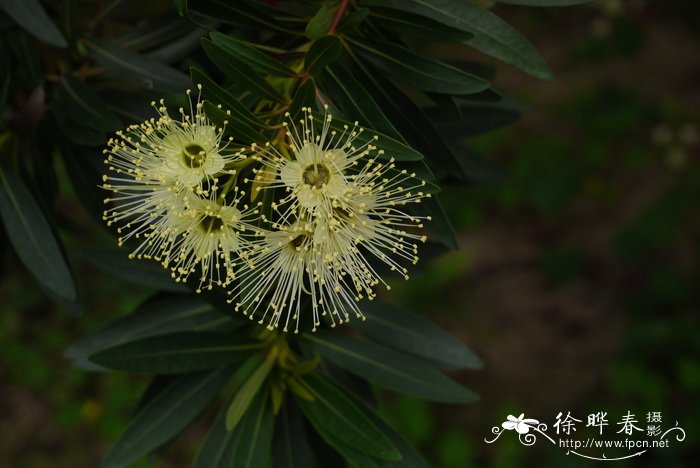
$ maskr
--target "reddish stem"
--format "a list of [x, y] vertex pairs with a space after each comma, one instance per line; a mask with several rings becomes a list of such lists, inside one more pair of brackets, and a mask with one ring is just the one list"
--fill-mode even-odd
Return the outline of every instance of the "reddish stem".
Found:
[[327, 32], [328, 35], [333, 34], [340, 21], [342, 16], [348, 5], [349, 0], [342, 0], [337, 12]]

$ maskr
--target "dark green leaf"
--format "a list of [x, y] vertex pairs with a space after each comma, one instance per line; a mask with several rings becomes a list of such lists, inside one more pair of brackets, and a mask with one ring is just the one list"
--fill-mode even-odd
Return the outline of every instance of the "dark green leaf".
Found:
[[298, 36], [299, 32], [286, 27], [283, 22], [273, 16], [276, 11], [258, 2], [254, 2], [237, 1], [233, 2], [226, 0], [199, 0], [189, 2], [189, 13], [196, 13], [197, 15], [204, 16], [213, 20], [244, 27], [258, 27], [264, 29], [284, 32]]
[[323, 377], [316, 374], [309, 374], [303, 378], [316, 400], [308, 401], [297, 398], [297, 401], [306, 417], [325, 440], [331, 444], [339, 434], [345, 443], [358, 449], [371, 456], [385, 460], [398, 460], [401, 456], [396, 448], [345, 392]]
[[336, 33], [342, 33], [351, 31], [363, 22], [367, 17], [370, 11], [368, 8], [359, 8], [344, 17], [341, 21], [336, 29]]
[[342, 455], [346, 462], [348, 467], [353, 468], [380, 468], [385, 465], [389, 466], [393, 463], [374, 458], [355, 447], [345, 442], [342, 436], [337, 434], [326, 434], [325, 440], [337, 451]]
[[87, 357], [99, 351], [141, 338], [171, 333], [178, 331], [203, 331], [228, 327], [233, 328], [234, 323], [231, 317], [215, 310], [199, 297], [191, 296], [174, 296], [159, 298], [145, 302], [132, 313], [115, 321], [109, 325], [75, 343], [65, 351], [64, 356], [75, 361], [75, 365], [82, 367], [95, 368], [95, 365], [87, 361]]
[[341, 49], [340, 39], [336, 36], [325, 36], [315, 41], [308, 50], [305, 60], [305, 68], [309, 74], [314, 75], [318, 74], [328, 65], [337, 59], [340, 53]]
[[261, 51], [255, 48], [252, 44], [218, 32], [212, 32], [210, 35], [213, 43], [225, 49], [236, 56], [239, 60], [248, 64], [258, 72], [265, 76], [269, 75], [286, 77], [295, 76], [295, 73], [285, 65]]
[[256, 368], [239, 388], [234, 397], [229, 405], [226, 418], [226, 428], [230, 431], [236, 427], [248, 409], [254, 398], [260, 391], [276, 361], [275, 356], [270, 355]]
[[[355, 146], [359, 147], [370, 142], [385, 152], [381, 157], [385, 159], [394, 158], [398, 161], [421, 161], [424, 157], [412, 148], [394, 139], [382, 134], [366, 130], [356, 136]], [[344, 131], [345, 127], [353, 128], [354, 124], [334, 116], [330, 124], [330, 128], [340, 133]], [[319, 126], [324, 120], [323, 114], [314, 113], [314, 120]], [[379, 138], [377, 140], [373, 139], [376, 134]]]
[[126, 50], [107, 42], [94, 40], [85, 42], [97, 64], [106, 69], [109, 76], [115, 79], [127, 81], [148, 89], [170, 92], [182, 92], [190, 86], [190, 80], [185, 74], [167, 65], [160, 63], [140, 54]]
[[305, 337], [314, 344], [321, 357], [351, 372], [376, 384], [396, 391], [431, 400], [455, 403], [464, 403], [474, 401], [478, 398], [472, 392], [446, 377], [437, 370], [414, 358], [378, 344], [343, 335], [328, 333], [305, 334]]
[[425, 199], [419, 204], [413, 205], [411, 212], [420, 216], [429, 216], [432, 218], [424, 223], [430, 232], [427, 238], [437, 240], [449, 248], [456, 251], [459, 247], [454, 229], [442, 206], [435, 195], [433, 197]]
[[309, 78], [297, 88], [293, 97], [292, 102], [288, 110], [290, 115], [290, 119], [295, 121], [298, 120], [301, 109], [305, 107], [313, 108], [316, 101], [316, 85], [313, 79]]
[[260, 75], [248, 64], [226, 49], [218, 45], [207, 39], [203, 39], [202, 43], [204, 51], [213, 63], [232, 80], [247, 90], [259, 96], [270, 100], [284, 102], [284, 98]]
[[127, 466], [154, 450], [184, 430], [206, 407], [214, 398], [230, 375], [232, 369], [224, 368], [209, 374], [193, 374], [180, 376], [176, 379], [141, 409], [103, 461], [101, 468], [115, 468]]
[[477, 369], [482, 367], [482, 362], [471, 350], [458, 340], [422, 317], [409, 312], [387, 303], [375, 301], [362, 302], [361, 309], [367, 319], [363, 321], [352, 321], [353, 326], [371, 339], [437, 364], [444, 369], [453, 370], [466, 368]]
[[49, 17], [44, 9], [38, 0], [2, 0], [0, 3], [0, 9], [4, 10], [14, 21], [27, 31], [42, 41], [61, 48], [66, 47], [67, 43], [59, 30]]
[[382, 70], [394, 78], [423, 90], [436, 93], [453, 94], [469, 94], [485, 90], [490, 86], [487, 81], [444, 63], [428, 59], [418, 55], [400, 46], [363, 39], [351, 41], [357, 51]]
[[306, 432], [301, 415], [297, 406], [292, 399], [288, 399], [285, 403], [276, 419], [275, 431], [272, 455], [274, 468], [306, 468], [312, 466], [311, 449], [308, 442]]
[[228, 91], [216, 83], [201, 70], [195, 67], [191, 67], [190, 72], [191, 72], [192, 80], [196, 85], [202, 85], [202, 94], [216, 104], [221, 104], [225, 110], [230, 110], [232, 115], [236, 118], [238, 124], [244, 124], [251, 131], [257, 132], [257, 127], [262, 126], [263, 122], [250, 111], [241, 101]]
[[169, 64], [177, 63], [186, 58], [191, 54], [199, 49], [202, 37], [207, 33], [204, 29], [198, 28], [171, 42], [167, 43], [162, 46], [148, 52], [146, 56], [158, 62]]
[[486, 105], [459, 106], [463, 118], [457, 120], [453, 120], [445, 122], [437, 122], [436, 125], [439, 131], [444, 135], [448, 141], [457, 141], [461, 140], [512, 124], [520, 118], [520, 114], [512, 110]]
[[328, 66], [325, 72], [319, 78], [320, 85], [324, 91], [341, 109], [347, 118], [359, 121], [361, 125], [366, 126], [398, 140], [403, 140], [401, 135], [384, 113], [382, 109], [358, 80], [353, 77], [352, 73], [341, 65], [336, 63]]
[[422, 109], [381, 73], [354, 55], [350, 55], [348, 65], [353, 74], [370, 93], [382, 110], [401, 133], [405, 136], [409, 143], [424, 154], [428, 163], [440, 162], [432, 165], [453, 174], [460, 169], [451, 151], [435, 128], [432, 122], [425, 114]]
[[144, 373], [160, 373], [164, 374], [181, 373], [210, 369], [226, 363], [239, 362], [250, 356], [252, 351], [260, 348], [260, 343], [246, 337], [214, 332], [180, 332], [144, 338], [110, 347], [90, 356], [90, 360], [102, 366], [113, 369]]
[[114, 132], [122, 127], [122, 123], [118, 117], [114, 114], [106, 103], [93, 91], [83, 83], [69, 75], [65, 75], [61, 83], [72, 104], [68, 109], [75, 122], [83, 122], [86, 126], [99, 131], [108, 132]]
[[105, 272], [139, 285], [151, 288], [174, 292], [189, 292], [188, 287], [184, 284], [175, 282], [168, 271], [155, 261], [151, 261], [139, 259], [129, 259], [127, 251], [122, 250], [104, 250], [100, 251], [87, 251], [83, 252], [84, 258], [101, 270]]
[[548, 79], [552, 77], [551, 71], [534, 47], [518, 32], [494, 14], [468, 1], [440, 0], [364, 0], [363, 3], [368, 5], [385, 6], [400, 10], [425, 16], [448, 26], [474, 33], [475, 37], [466, 44], [517, 67], [537, 77]]
[[334, 17], [334, 8], [328, 3], [324, 2], [316, 13], [312, 18], [307, 25], [305, 32], [306, 37], [312, 40], [315, 40], [320, 38], [327, 34]]
[[215, 105], [208, 101], [204, 101], [203, 107], [208, 119], [217, 127], [223, 128], [224, 134], [234, 138], [232, 144], [239, 146], [246, 146], [254, 142], [262, 144], [267, 141], [265, 137], [254, 129], [248, 126], [242, 121], [237, 120], [237, 116], [233, 112], [225, 111], [221, 105]]
[[179, 17], [172, 15], [173, 16], [161, 17], [147, 21], [141, 25], [131, 29], [127, 32], [113, 40], [114, 44], [120, 47], [134, 51], [143, 51], [175, 40], [191, 32], [192, 26], [190, 23]]
[[232, 467], [253, 468], [265, 466], [270, 455], [274, 420], [274, 416], [267, 402], [267, 396], [265, 392], [260, 392], [254, 400], [241, 422], [235, 430], [227, 431], [225, 423], [227, 410], [226, 406], [220, 411], [205, 441], [198, 454], [194, 464], [194, 468], [228, 468]]
[[570, 6], [589, 3], [595, 0], [494, 0], [498, 3], [502, 3], [518, 5], [535, 6], [551, 7], [558, 6]]
[[44, 214], [27, 187], [15, 172], [5, 166], [0, 166], [0, 214], [10, 241], [21, 260], [37, 279], [43, 285], [51, 292], [69, 301], [75, 300], [77, 296], [73, 277], [64, 257], [60, 244]]
[[378, 24], [383, 27], [399, 33], [427, 41], [432, 42], [458, 42], [467, 41], [473, 38], [473, 34], [469, 32], [455, 28], [452, 28], [441, 23], [419, 15], [394, 10], [378, 8], [371, 8], [371, 17], [379, 19]]

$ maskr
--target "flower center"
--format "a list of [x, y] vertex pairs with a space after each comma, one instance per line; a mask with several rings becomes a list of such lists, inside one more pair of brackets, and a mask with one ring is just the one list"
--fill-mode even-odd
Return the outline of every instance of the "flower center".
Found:
[[295, 250], [302, 246], [302, 245], [308, 236], [307, 234], [300, 234], [295, 237], [289, 242], [290, 247], [291, 247]]
[[330, 172], [324, 165], [320, 164], [312, 164], [305, 168], [303, 173], [303, 177], [304, 183], [308, 185], [313, 187], [320, 188], [326, 184], [327, 184], [330, 178]]
[[192, 168], [197, 168], [201, 167], [206, 159], [206, 152], [202, 146], [196, 143], [190, 143], [184, 147], [181, 153], [180, 157], [185, 166]]
[[204, 215], [198, 225], [199, 229], [206, 233], [216, 232], [221, 231], [224, 225], [224, 221], [218, 216], [208, 215]]

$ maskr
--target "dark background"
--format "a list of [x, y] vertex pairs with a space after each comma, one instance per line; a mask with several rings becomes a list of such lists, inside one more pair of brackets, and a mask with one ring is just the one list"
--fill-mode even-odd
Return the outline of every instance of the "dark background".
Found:
[[[390, 298], [430, 317], [470, 345], [485, 361], [485, 369], [454, 376], [481, 394], [481, 402], [463, 407], [430, 404], [405, 397], [381, 394], [385, 414], [416, 444], [435, 467], [587, 466], [593, 463], [572, 457], [541, 438], [533, 447], [522, 447], [513, 433], [506, 433], [491, 446], [483, 441], [510, 414], [523, 414], [551, 425], [560, 410], [584, 420], [578, 432], [583, 433], [587, 413], [608, 411], [611, 438], [622, 415], [631, 410], [645, 429], [647, 411], [662, 411], [664, 428], [678, 423], [688, 434], [684, 442], [671, 441], [670, 449], [654, 449], [633, 461], [606, 462], [619, 466], [689, 466], [700, 445], [700, 343], [698, 339], [700, 208], [700, 3], [692, 0], [610, 0], [573, 8], [541, 9], [499, 6], [497, 10], [535, 43], [557, 75], [553, 82], [541, 82], [501, 65], [495, 83], [533, 104], [518, 124], [470, 141], [486, 156], [507, 170], [508, 177], [498, 184], [445, 189], [441, 197], [458, 230], [461, 249], [427, 264], [409, 283], [396, 284]], [[13, 255], [1, 259], [3, 271], [0, 293], [0, 465], [19, 468], [94, 467], [125, 426], [146, 380], [121, 374], [95, 375], [72, 369], [61, 354], [67, 345], [144, 300], [151, 293], [99, 272], [77, 257], [73, 259], [86, 304], [83, 317], [73, 316], [47, 298]], [[68, 247], [109, 246], [112, 241], [81, 207], [67, 184], [59, 201], [62, 225], [69, 226]], [[156, 466], [186, 467], [209, 420], [205, 418], [183, 436]], [[447, 59], [465, 57], [463, 48], [432, 51]]]

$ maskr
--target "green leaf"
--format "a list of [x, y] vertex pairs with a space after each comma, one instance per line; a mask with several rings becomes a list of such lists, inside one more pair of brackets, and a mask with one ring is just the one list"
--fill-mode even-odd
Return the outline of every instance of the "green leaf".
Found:
[[92, 56], [99, 65], [107, 70], [108, 75], [112, 78], [130, 82], [145, 88], [168, 92], [174, 92], [181, 93], [190, 86], [190, 80], [185, 74], [167, 65], [160, 63], [140, 54], [123, 49], [113, 44], [103, 41], [94, 40], [85, 42]]
[[539, 78], [552, 79], [551, 71], [537, 51], [527, 39], [493, 13], [467, 1], [441, 0], [363, 0], [364, 4], [391, 8], [421, 15], [451, 27], [460, 29], [473, 33], [475, 37], [466, 44], [516, 67]]
[[277, 12], [273, 9], [257, 2], [251, 2], [239, 1], [233, 2], [226, 0], [198, 0], [189, 2], [189, 13], [195, 13], [213, 20], [244, 27], [257, 27], [263, 29], [283, 32], [293, 35], [299, 35], [298, 31], [286, 27], [284, 22], [273, 16]]
[[459, 246], [454, 229], [441, 204], [435, 194], [433, 197], [423, 200], [420, 204], [416, 204], [411, 207], [411, 212], [416, 215], [421, 216], [430, 216], [431, 220], [425, 222], [426, 226], [430, 232], [427, 238], [437, 240], [452, 250], [457, 250]]
[[297, 397], [297, 402], [306, 417], [325, 440], [331, 444], [339, 434], [345, 443], [360, 450], [369, 455], [384, 460], [400, 460], [400, 455], [397, 449], [366, 415], [362, 409], [358, 407], [346, 393], [328, 380], [320, 375], [313, 373], [304, 377], [305, 382], [314, 397], [314, 401], [307, 401]]
[[[390, 137], [377, 132], [366, 130], [356, 136], [355, 146], [359, 147], [371, 142], [371, 143], [384, 151], [382, 158], [387, 159], [394, 158], [398, 161], [421, 161], [424, 157], [412, 148]], [[334, 116], [329, 126], [332, 130], [336, 130], [338, 133], [342, 133], [346, 126], [352, 129], [355, 124]], [[324, 118], [323, 114], [313, 112], [315, 124], [320, 125], [324, 122]], [[379, 137], [376, 141], [374, 135]]]
[[454, 403], [465, 403], [478, 400], [474, 393], [446, 377], [441, 373], [423, 362], [402, 353], [372, 342], [337, 334], [320, 332], [313, 334], [306, 334], [305, 338], [312, 342], [321, 357], [371, 382], [396, 391], [431, 400]]
[[266, 392], [259, 392], [236, 429], [232, 431], [228, 431], [225, 424], [227, 409], [225, 408], [220, 411], [194, 463], [194, 468], [254, 468], [266, 466], [268, 460], [270, 456], [274, 423], [274, 416], [267, 402]]
[[246, 146], [253, 142], [262, 144], [267, 141], [265, 137], [254, 129], [246, 126], [245, 122], [237, 120], [239, 118], [233, 113], [226, 110], [220, 105], [215, 105], [209, 101], [204, 101], [203, 106], [205, 112], [208, 119], [216, 126], [224, 129], [224, 134], [234, 138], [232, 144], [239, 146]]
[[93, 91], [83, 83], [69, 75], [64, 75], [61, 83], [67, 95], [70, 99], [71, 105], [68, 110], [76, 123], [82, 123], [95, 130], [106, 132], [113, 132], [119, 129], [123, 126], [121, 120], [116, 116], [105, 102]]
[[314, 75], [318, 74], [328, 65], [337, 59], [340, 53], [341, 49], [340, 39], [336, 36], [325, 36], [315, 41], [308, 50], [305, 60], [305, 68], [309, 74]]
[[99, 269], [103, 271], [135, 284], [150, 288], [173, 292], [190, 292], [189, 288], [185, 284], [175, 282], [168, 271], [155, 261], [151, 261], [140, 259], [129, 259], [126, 251], [111, 249], [110, 250], [90, 251], [82, 252], [84, 258]]
[[335, 434], [327, 434], [325, 439], [345, 460], [349, 468], [380, 468], [385, 465], [390, 465], [393, 463], [371, 457], [357, 448], [345, 442], [342, 436]]
[[316, 102], [316, 85], [313, 79], [310, 78], [300, 85], [295, 92], [288, 111], [290, 115], [290, 119], [294, 121], [298, 120], [302, 108], [306, 107], [313, 108]]
[[550, 7], [563, 6], [570, 6], [583, 4], [591, 2], [595, 0], [494, 0], [498, 3], [501, 3], [517, 5], [536, 6]]
[[19, 25], [37, 38], [45, 42], [58, 47], [64, 48], [68, 45], [60, 31], [52, 21], [38, 0], [2, 0], [0, 3], [0, 8]]
[[134, 51], [143, 51], [174, 41], [179, 38], [188, 34], [192, 29], [192, 25], [187, 21], [177, 16], [173, 15], [172, 16], [160, 17], [147, 21], [143, 24], [129, 30], [124, 34], [114, 39], [113, 42], [117, 46]]
[[229, 405], [226, 417], [226, 428], [230, 431], [234, 429], [248, 409], [255, 396], [258, 394], [271, 370], [276, 361], [276, 355], [270, 354], [252, 373], [244, 383], [240, 387]]
[[382, 43], [366, 39], [358, 40], [348, 40], [356, 47], [355, 49], [381, 70], [398, 80], [426, 91], [445, 94], [467, 94], [479, 92], [489, 88], [490, 84], [483, 79], [441, 62], [428, 59], [418, 55], [402, 47], [386, 43]]
[[378, 24], [385, 28], [395, 32], [430, 42], [458, 42], [467, 41], [473, 38], [474, 34], [460, 29], [450, 27], [438, 22], [419, 15], [394, 10], [378, 8], [372, 8], [370, 12], [370, 16], [379, 20]]
[[183, 373], [209, 369], [228, 363], [239, 362], [250, 356], [252, 351], [260, 349], [260, 343], [247, 337], [211, 332], [185, 331], [143, 338], [104, 349], [90, 356], [90, 360], [102, 366], [112, 369], [143, 373], [159, 373], [164, 374]]
[[273, 466], [277, 468], [306, 468], [312, 466], [312, 457], [310, 448], [302, 418], [298, 407], [292, 399], [288, 399], [285, 403], [276, 419], [275, 434], [273, 440]]
[[404, 139], [384, 113], [382, 109], [359, 81], [353, 77], [352, 73], [341, 65], [336, 63], [329, 66], [319, 78], [319, 82], [324, 91], [341, 109], [346, 117], [357, 120], [363, 125], [385, 134], [397, 140]]
[[394, 430], [374, 409], [355, 394], [352, 394], [352, 398], [356, 403], [372, 421], [391, 441], [401, 453], [401, 460], [394, 462], [386, 463], [382, 465], [385, 468], [393, 467], [394, 468], [428, 468], [429, 466], [423, 458], [410, 443]]
[[228, 327], [233, 330], [235, 323], [232, 318], [216, 310], [196, 296], [168, 296], [146, 301], [130, 314], [115, 321], [100, 330], [85, 337], [69, 347], [64, 353], [65, 357], [74, 361], [74, 365], [81, 367], [94, 369], [95, 365], [87, 361], [88, 356], [105, 349], [141, 338], [171, 333], [178, 331], [203, 331]]
[[422, 317], [390, 304], [376, 301], [366, 301], [361, 304], [361, 309], [367, 319], [363, 321], [353, 321], [352, 326], [373, 340], [387, 345], [400, 351], [406, 352], [438, 365], [443, 369], [454, 370], [467, 368], [472, 369], [478, 369], [483, 366], [482, 362], [471, 350], [458, 340]]
[[311, 40], [315, 40], [320, 38], [327, 34], [333, 19], [335, 10], [329, 3], [324, 2], [316, 13], [312, 18], [307, 25], [305, 32], [306, 37]]
[[455, 173], [459, 171], [459, 167], [454, 155], [434, 126], [432, 122], [418, 105], [373, 67], [362, 61], [355, 54], [350, 54], [348, 66], [352, 73], [363, 85], [386, 115], [411, 145], [425, 155], [427, 163], [431, 163], [435, 167], [449, 173]]
[[462, 141], [467, 138], [510, 125], [518, 121], [521, 115], [518, 112], [511, 110], [488, 105], [467, 105], [458, 107], [463, 115], [461, 119], [443, 122], [438, 121], [436, 125], [439, 131], [444, 135], [448, 141]]
[[191, 374], [178, 377], [141, 409], [103, 461], [100, 468], [115, 468], [127, 466], [158, 448], [184, 430], [211, 402], [230, 376], [232, 369], [224, 368], [208, 374]]
[[21, 260], [38, 281], [52, 293], [69, 301], [76, 300], [77, 294], [73, 278], [61, 248], [60, 244], [44, 214], [31, 193], [19, 176], [12, 169], [0, 166], [0, 214], [10, 241]]
[[203, 39], [202, 45], [205, 52], [214, 65], [224, 73], [232, 80], [247, 90], [263, 98], [275, 101], [284, 102], [284, 98], [259, 74], [249, 65], [227, 49], [220, 46], [207, 39]]
[[229, 52], [235, 55], [239, 60], [248, 64], [259, 73], [266, 76], [268, 75], [286, 77], [291, 77], [296, 75], [293, 71], [283, 64], [261, 51], [255, 48], [252, 44], [218, 32], [212, 32], [210, 36], [213, 43], [224, 48]]

